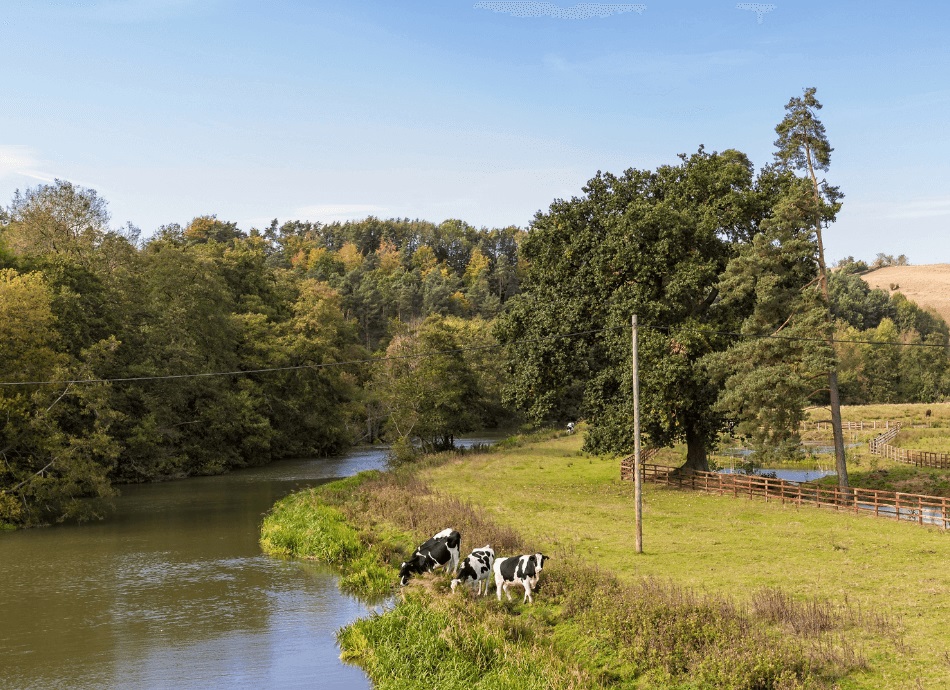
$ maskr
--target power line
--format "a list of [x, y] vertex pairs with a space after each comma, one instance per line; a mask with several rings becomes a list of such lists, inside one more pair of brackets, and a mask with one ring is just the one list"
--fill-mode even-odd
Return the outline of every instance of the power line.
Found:
[[[13, 387], [35, 385], [58, 385], [104, 383], [122, 383], [231, 376], [311, 369], [317, 369], [431, 357], [446, 354], [499, 349], [512, 345], [529, 344], [598, 334], [610, 331], [631, 329], [628, 325], [568, 333], [540, 338], [526, 339], [490, 345], [474, 346], [396, 356], [366, 358], [346, 361], [229, 371], [146, 376], [85, 379], [66, 379], [20, 382], [0, 382], [0, 386]], [[676, 328], [669, 326], [659, 326], [641, 325], [643, 329], [669, 333], [678, 332], [689, 332], [705, 335], [717, 335], [741, 338], [782, 340], [791, 341], [909, 347], [942, 348], [946, 350], [947, 345], [928, 343], [904, 343], [897, 341], [882, 341], [795, 336], [776, 334], [757, 334], [690, 328]]]
[[[498, 349], [508, 346], [509, 344], [495, 344], [491, 345], [474, 346], [386, 357], [375, 357], [334, 362], [241, 370], [187, 374], [178, 374], [147, 376], [86, 379], [64, 379], [41, 381], [15, 382], [0, 382], [0, 386], [59, 385], [89, 383], [118, 383], [202, 378], [312, 369], [317, 369], [431, 357], [444, 354]], [[545, 337], [541, 338], [520, 340], [510, 344], [526, 344], [569, 338], [600, 333], [618, 328], [604, 328]], [[619, 328], [629, 328], [625, 326]]]
[[[920, 347], [937, 348], [947, 348], [946, 344], [920, 343], [905, 343], [898, 341], [877, 341], [871, 340], [826, 338], [818, 337], [791, 336], [775, 334], [756, 334], [683, 328], [675, 330], [704, 334], [708, 334], [757, 339], [771, 339], [795, 341], [850, 344], [864, 344], [880, 346]], [[644, 326], [643, 328], [659, 331], [672, 332], [675, 328], [667, 326]]]

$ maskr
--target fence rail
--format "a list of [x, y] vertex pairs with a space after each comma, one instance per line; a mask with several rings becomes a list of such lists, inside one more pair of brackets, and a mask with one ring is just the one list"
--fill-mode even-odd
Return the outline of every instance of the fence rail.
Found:
[[921, 467], [944, 469], [950, 468], [950, 454], [896, 447], [889, 444], [901, 429], [901, 422], [895, 422], [895, 426], [888, 431], [870, 440], [869, 445], [870, 452], [875, 455], [879, 455], [896, 461]]
[[827, 487], [752, 475], [728, 474], [688, 471], [653, 464], [641, 463], [643, 480], [659, 484], [731, 496], [758, 497], [797, 505], [831, 508], [840, 511], [913, 522], [922, 525], [936, 525], [945, 529], [950, 528], [950, 502], [948, 498], [860, 488]]
[[[882, 429], [889, 429], [901, 423], [889, 420], [870, 420], [866, 421], [842, 421], [842, 430], [847, 431], [858, 431]], [[799, 426], [801, 431], [814, 430], [832, 430], [832, 425], [830, 421], [802, 421]]]
[[[635, 455], [630, 455], [621, 459], [621, 481], [633, 481], [633, 476], [635, 459]], [[657, 454], [659, 449], [655, 448], [648, 448], [646, 449], [641, 449], [641, 464], [653, 459]]]

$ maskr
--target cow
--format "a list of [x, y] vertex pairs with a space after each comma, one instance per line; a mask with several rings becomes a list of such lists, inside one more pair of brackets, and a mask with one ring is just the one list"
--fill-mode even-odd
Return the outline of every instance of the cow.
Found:
[[520, 585], [524, 587], [525, 595], [523, 602], [533, 602], [532, 595], [532, 589], [536, 587], [544, 562], [550, 558], [540, 553], [495, 559], [493, 568], [498, 600], [500, 601], [503, 588], [509, 601], [513, 600], [508, 588], [515, 585]]
[[568, 422], [567, 425], [567, 431], [569, 435], [574, 433], [575, 429], [575, 423], [573, 422]]
[[477, 588], [477, 595], [485, 595], [488, 591], [488, 580], [492, 572], [492, 567], [495, 560], [495, 554], [490, 545], [476, 549], [462, 561], [455, 578], [451, 582], [451, 589], [453, 592], [460, 583], [471, 583], [473, 591]]
[[440, 568], [445, 568], [447, 572], [454, 572], [458, 564], [461, 539], [460, 533], [450, 528], [446, 528], [419, 546], [408, 560], [402, 563], [399, 571], [400, 583], [403, 587], [408, 583], [412, 574], [420, 574]]

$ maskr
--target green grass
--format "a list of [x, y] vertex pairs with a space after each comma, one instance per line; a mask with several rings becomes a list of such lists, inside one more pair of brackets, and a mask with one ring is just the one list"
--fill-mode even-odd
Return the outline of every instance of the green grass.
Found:
[[936, 529], [806, 507], [799, 508], [743, 498], [719, 497], [646, 485], [644, 495], [644, 555], [633, 553], [633, 523], [632, 486], [620, 484], [617, 459], [578, 457], [582, 438], [573, 436], [457, 461], [426, 470], [424, 477], [446, 495], [479, 507], [500, 524], [516, 528], [533, 549], [572, 551], [631, 583], [642, 577], [668, 578], [676, 585], [720, 595], [733, 595], [746, 604], [764, 587], [788, 593], [796, 600], [847, 601], [859, 610], [881, 615], [881, 624], [846, 632], [846, 645], [865, 654], [869, 668], [855, 671], [840, 683], [843, 688], [877, 688], [926, 687], [950, 687], [950, 551], [950, 535]]
[[339, 585], [342, 590], [372, 601], [391, 595], [401, 555], [414, 539], [406, 533], [391, 529], [378, 530], [371, 535], [360, 532], [342, 508], [357, 493], [360, 486], [378, 476], [379, 472], [366, 472], [358, 475], [290, 495], [279, 501], [265, 517], [261, 527], [260, 544], [265, 553], [275, 556], [313, 560], [337, 567], [341, 575]]
[[338, 636], [344, 661], [359, 664], [367, 673], [378, 690], [416, 689], [422, 687], [447, 688], [512, 688], [535, 689], [591, 687], [585, 674], [570, 663], [552, 653], [551, 648], [528, 640], [530, 632], [529, 626], [501, 610], [488, 611], [466, 596], [433, 596], [417, 589], [411, 591], [384, 615], [377, 615], [359, 621], [343, 629]]
[[[950, 404], [945, 403], [851, 406], [841, 407], [844, 421], [890, 420], [903, 422], [904, 427], [890, 444], [894, 446], [925, 451], [950, 453]], [[847, 450], [850, 485], [858, 487], [940, 496], [950, 496], [950, 470], [927, 468], [917, 468], [909, 464], [870, 454], [867, 444]], [[844, 431], [845, 441], [865, 443], [884, 430]], [[827, 443], [832, 443], [830, 430], [819, 431], [809, 430], [802, 437]], [[810, 410], [810, 418], [825, 420], [830, 416], [827, 409]], [[833, 456], [820, 456], [825, 464], [833, 470]], [[834, 479], [824, 479], [821, 483], [834, 483]]]
[[[798, 603], [785, 593], [762, 589], [741, 606], [730, 593], [712, 594], [652, 576], [623, 581], [594, 561], [566, 548], [554, 548], [533, 605], [474, 597], [467, 590], [450, 593], [446, 574], [416, 577], [390, 610], [345, 627], [338, 635], [344, 658], [364, 666], [378, 688], [418, 687], [423, 677], [429, 687], [526, 688], [710, 688], [761, 689], [824, 688], [866, 665], [865, 656], [842, 643], [842, 635], [851, 630], [876, 629], [877, 622], [846, 605], [838, 607], [816, 599]], [[435, 492], [419, 475], [438, 471], [437, 466], [477, 465], [497, 455], [466, 455], [427, 460], [423, 466], [363, 475], [283, 499], [264, 522], [261, 542], [274, 553], [313, 557], [338, 564], [344, 585], [361, 594], [376, 591], [375, 577], [396, 584], [395, 563], [418, 541], [449, 525], [463, 532], [463, 551], [490, 542], [499, 554], [518, 554], [538, 548], [538, 540], [502, 523], [471, 502]], [[576, 436], [529, 444], [507, 444], [504, 452], [525, 455], [529, 472], [535, 448], [578, 443]], [[543, 509], [544, 502], [521, 502], [523, 517]], [[602, 470], [574, 450], [568, 456]], [[586, 488], [594, 492], [600, 479], [591, 475]]]
[[902, 429], [890, 443], [894, 446], [911, 449], [950, 454], [950, 428], [928, 428], [926, 429]]
[[824, 510], [645, 486], [644, 555], [633, 554], [632, 486], [619, 483], [619, 460], [581, 454], [582, 436], [555, 434], [506, 443], [495, 453], [428, 458], [418, 465], [387, 473], [369, 473], [284, 499], [265, 522], [261, 540], [273, 552], [338, 561], [343, 589], [374, 596], [395, 592], [396, 565], [419, 541], [449, 525], [463, 532], [463, 551], [490, 542], [501, 556], [539, 550], [555, 555], [546, 568], [534, 606], [448, 592], [446, 575], [414, 579], [391, 611], [355, 623], [339, 633], [344, 657], [364, 667], [378, 688], [416, 687], [421, 673], [433, 687], [504, 688], [527, 676], [530, 687], [755, 688], [831, 687], [854, 688], [950, 687], [950, 535], [936, 529]]
[[[950, 427], [950, 403], [909, 403], [905, 404], [856, 405], [841, 407], [842, 421], [868, 421], [881, 420], [902, 421], [904, 425], [925, 424], [941, 425], [945, 427]], [[830, 411], [826, 408], [813, 408], [808, 411], [808, 420], [813, 421], [825, 421], [830, 420]], [[927, 415], [928, 409], [931, 414]]]

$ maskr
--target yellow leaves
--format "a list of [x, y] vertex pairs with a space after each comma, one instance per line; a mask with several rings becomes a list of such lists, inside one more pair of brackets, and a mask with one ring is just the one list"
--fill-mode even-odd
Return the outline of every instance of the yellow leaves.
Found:
[[306, 264], [307, 270], [314, 270], [329, 253], [325, 247], [318, 247], [309, 250], [307, 254], [307, 260]]
[[341, 248], [338, 253], [339, 258], [345, 266], [347, 272], [355, 269], [362, 265], [364, 258], [355, 244], [351, 242], [346, 242]]
[[464, 294], [460, 291], [456, 291], [449, 297], [455, 309], [460, 313], [468, 313], [471, 308], [471, 304]]
[[433, 270], [437, 267], [438, 263], [434, 250], [429, 245], [425, 245], [416, 250], [412, 258], [413, 265], [419, 269], [424, 279]]
[[300, 295], [294, 306], [295, 317], [292, 321], [294, 331], [312, 340], [320, 341], [328, 344], [337, 340], [338, 334], [345, 324], [339, 293], [327, 283], [312, 279], [307, 279], [300, 282]]
[[388, 240], [383, 240], [377, 252], [377, 256], [379, 261], [379, 269], [384, 275], [389, 275], [399, 270], [402, 265], [401, 255], [395, 244]]
[[487, 276], [490, 266], [489, 260], [477, 247], [472, 250], [468, 264], [466, 268], [464, 278], [467, 284], [474, 284], [477, 280], [483, 276]]
[[29, 380], [33, 378], [43, 378], [55, 365], [57, 357], [51, 346], [56, 336], [53, 326], [55, 319], [51, 309], [51, 297], [48, 286], [41, 274], [36, 272], [21, 274], [11, 269], [0, 270], [0, 376], [5, 380]]

